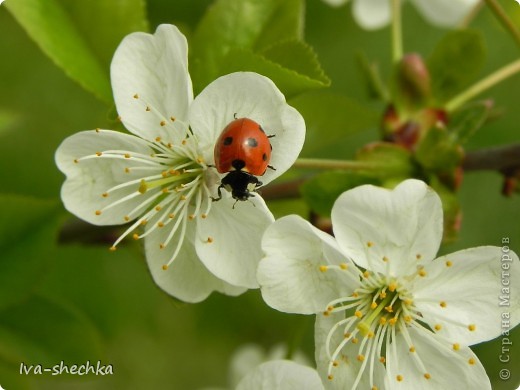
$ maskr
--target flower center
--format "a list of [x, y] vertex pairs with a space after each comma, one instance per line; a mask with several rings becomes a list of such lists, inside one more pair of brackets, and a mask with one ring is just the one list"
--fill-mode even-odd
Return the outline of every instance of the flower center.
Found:
[[[124, 222], [134, 221], [114, 243], [110, 249], [115, 250], [118, 244], [131, 233], [134, 239], [141, 239], [160, 229], [167, 229], [167, 233], [159, 235], [164, 239], [159, 245], [160, 250], [170, 247], [172, 254], [162, 268], [167, 269], [177, 256], [182, 246], [187, 228], [187, 222], [198, 218], [206, 218], [211, 208], [211, 194], [205, 179], [207, 166], [199, 155], [195, 136], [187, 129], [185, 138], [177, 144], [164, 143], [159, 136], [153, 141], [148, 141], [151, 153], [147, 154], [121, 150], [110, 150], [100, 151], [74, 160], [75, 163], [81, 163], [86, 160], [99, 159], [123, 160], [126, 164], [122, 168], [124, 172], [123, 177], [128, 174], [129, 179], [117, 185], [107, 189], [101, 194], [103, 207], [93, 212], [99, 216], [112, 210], [115, 214], [122, 215], [117, 210], [125, 209]], [[104, 133], [99, 128], [96, 133]]]
[[414, 307], [412, 295], [400, 281], [367, 271], [363, 272], [359, 271], [361, 279], [361, 286], [356, 289], [352, 295], [336, 299], [328, 304], [324, 316], [336, 315], [338, 319], [329, 331], [326, 341], [326, 350], [329, 357], [328, 377], [331, 381], [334, 377], [334, 369], [339, 366], [340, 360], [350, 364], [350, 359], [355, 359], [360, 365], [360, 369], [352, 387], [354, 390], [359, 384], [363, 373], [369, 362], [370, 378], [371, 387], [377, 389], [373, 372], [377, 360], [385, 366], [387, 352], [390, 348], [390, 343], [395, 341], [396, 331], [402, 333], [413, 349], [406, 327], [421, 316]]

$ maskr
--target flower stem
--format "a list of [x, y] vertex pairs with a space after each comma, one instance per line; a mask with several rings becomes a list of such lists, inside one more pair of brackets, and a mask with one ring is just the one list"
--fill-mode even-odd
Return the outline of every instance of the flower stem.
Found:
[[480, 0], [466, 16], [459, 25], [458, 27], [459, 29], [463, 29], [468, 28], [471, 23], [477, 16], [483, 7], [483, 4]]
[[392, 58], [394, 63], [396, 63], [402, 58], [403, 52], [402, 32], [401, 15], [401, 0], [392, 0]]
[[445, 108], [448, 112], [452, 112], [471, 99], [479, 94], [520, 71], [520, 60], [516, 60], [493, 73], [475, 84], [460, 94], [456, 96], [446, 103]]
[[498, 19], [502, 24], [509, 32], [512, 36], [518, 45], [520, 46], [520, 31], [516, 27], [504, 10], [496, 0], [485, 0], [487, 5], [493, 12]]
[[297, 168], [302, 168], [307, 169], [311, 168], [318, 169], [330, 169], [351, 170], [355, 171], [362, 170], [371, 170], [381, 168], [382, 164], [371, 162], [360, 161], [342, 160], [321, 159], [305, 158], [298, 158], [292, 167]]

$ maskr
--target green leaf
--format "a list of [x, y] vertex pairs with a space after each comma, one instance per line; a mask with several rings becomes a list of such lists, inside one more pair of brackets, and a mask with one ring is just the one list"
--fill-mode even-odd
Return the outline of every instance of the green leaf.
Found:
[[300, 41], [286, 41], [275, 45], [263, 52], [263, 55], [255, 53], [247, 49], [231, 49], [222, 62], [221, 69], [223, 74], [239, 71], [251, 71], [259, 73], [270, 78], [285, 95], [287, 99], [308, 90], [326, 87], [330, 84], [330, 80], [324, 74], [311, 47]]
[[0, 250], [2, 254], [0, 261], [0, 310], [25, 298], [34, 288], [43, 275], [43, 271], [53, 258], [53, 253], [61, 209], [55, 201], [44, 200], [22, 196], [0, 195]]
[[112, 94], [109, 79], [109, 64], [115, 49], [125, 35], [136, 30], [147, 30], [144, 0], [113, 0], [109, 1], [101, 0], [78, 1], [68, 0], [11, 0], [6, 3], [6, 7], [46, 55], [50, 57], [54, 63], [63, 69], [66, 74], [106, 103], [112, 103]]
[[[194, 34], [190, 49], [190, 66], [195, 90], [199, 91], [216, 78], [222, 75], [221, 64], [231, 49], [239, 49], [260, 50], [278, 41], [290, 39], [297, 39], [301, 37], [302, 23], [302, 9], [301, 0], [217, 0], [208, 10], [200, 22]], [[289, 23], [284, 27], [285, 22]]]
[[60, 304], [46, 297], [34, 295], [21, 304], [3, 310], [0, 314], [0, 339], [5, 341], [2, 352], [1, 360], [15, 364], [18, 371], [21, 360], [29, 364], [55, 365], [63, 360], [67, 364], [84, 363], [88, 360], [95, 361], [102, 358], [100, 338], [96, 330], [84, 315], [71, 307]]
[[444, 102], [467, 86], [479, 73], [484, 63], [486, 56], [486, 50], [484, 41], [480, 32], [472, 30], [458, 30], [446, 34], [442, 40], [438, 43], [428, 61], [428, 67], [431, 75], [433, 95], [440, 104]]
[[364, 80], [368, 96], [373, 99], [379, 99], [385, 102], [390, 102], [390, 96], [387, 88], [385, 84], [382, 79], [379, 68], [377, 63], [370, 62], [368, 58], [365, 53], [359, 52], [357, 58], [357, 62], [361, 70], [362, 75]]
[[450, 123], [449, 128], [451, 133], [456, 137], [459, 144], [465, 144], [489, 118], [492, 108], [492, 103], [488, 101], [484, 101], [482, 102], [476, 102], [466, 106], [454, 113], [450, 119]]
[[369, 172], [371, 176], [381, 179], [385, 186], [391, 186], [395, 183], [405, 179], [416, 175], [414, 163], [412, 161], [412, 157], [409, 151], [403, 147], [392, 143], [382, 142], [375, 142], [368, 145], [359, 150], [356, 156], [356, 160], [363, 162], [371, 162], [379, 165], [381, 168], [376, 171]]
[[306, 140], [302, 154], [304, 156], [335, 158], [346, 158], [344, 145], [350, 144], [349, 137], [377, 126], [379, 121], [379, 113], [371, 108], [364, 106], [344, 95], [328, 91], [311, 91], [291, 99], [290, 104], [296, 108], [305, 118], [307, 127]]
[[449, 172], [454, 170], [460, 163], [463, 157], [463, 150], [457, 143], [455, 137], [446, 130], [446, 128], [436, 126], [430, 128], [424, 137], [417, 146], [415, 154], [416, 159], [423, 168], [431, 172]]
[[329, 171], [318, 174], [301, 186], [300, 189], [302, 196], [312, 210], [325, 217], [329, 217], [334, 203], [339, 196], [344, 192], [357, 186], [365, 184], [380, 184], [379, 180], [362, 173], [339, 171]]

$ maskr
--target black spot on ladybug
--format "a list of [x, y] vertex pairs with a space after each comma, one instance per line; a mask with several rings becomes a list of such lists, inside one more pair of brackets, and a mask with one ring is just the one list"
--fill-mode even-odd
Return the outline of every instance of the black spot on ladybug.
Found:
[[246, 141], [246, 145], [250, 147], [257, 147], [258, 145], [258, 143], [256, 139], [254, 138], [248, 138]]
[[245, 166], [246, 165], [244, 160], [238, 159], [234, 159], [231, 164], [233, 168], [238, 171], [238, 170], [242, 170]]
[[262, 157], [263, 161], [267, 161], [267, 157], [266, 153], [263, 153]]
[[223, 142], [223, 145], [228, 146], [232, 144], [233, 140], [233, 138], [231, 137], [226, 137]]

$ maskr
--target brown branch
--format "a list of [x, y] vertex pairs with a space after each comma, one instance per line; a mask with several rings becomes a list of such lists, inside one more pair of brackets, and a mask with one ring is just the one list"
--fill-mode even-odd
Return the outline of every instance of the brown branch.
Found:
[[482, 149], [470, 152], [467, 153], [463, 162], [462, 165], [465, 171], [490, 170], [494, 170], [502, 172], [516, 169], [520, 169], [520, 144], [515, 144], [511, 145], [501, 146]]

